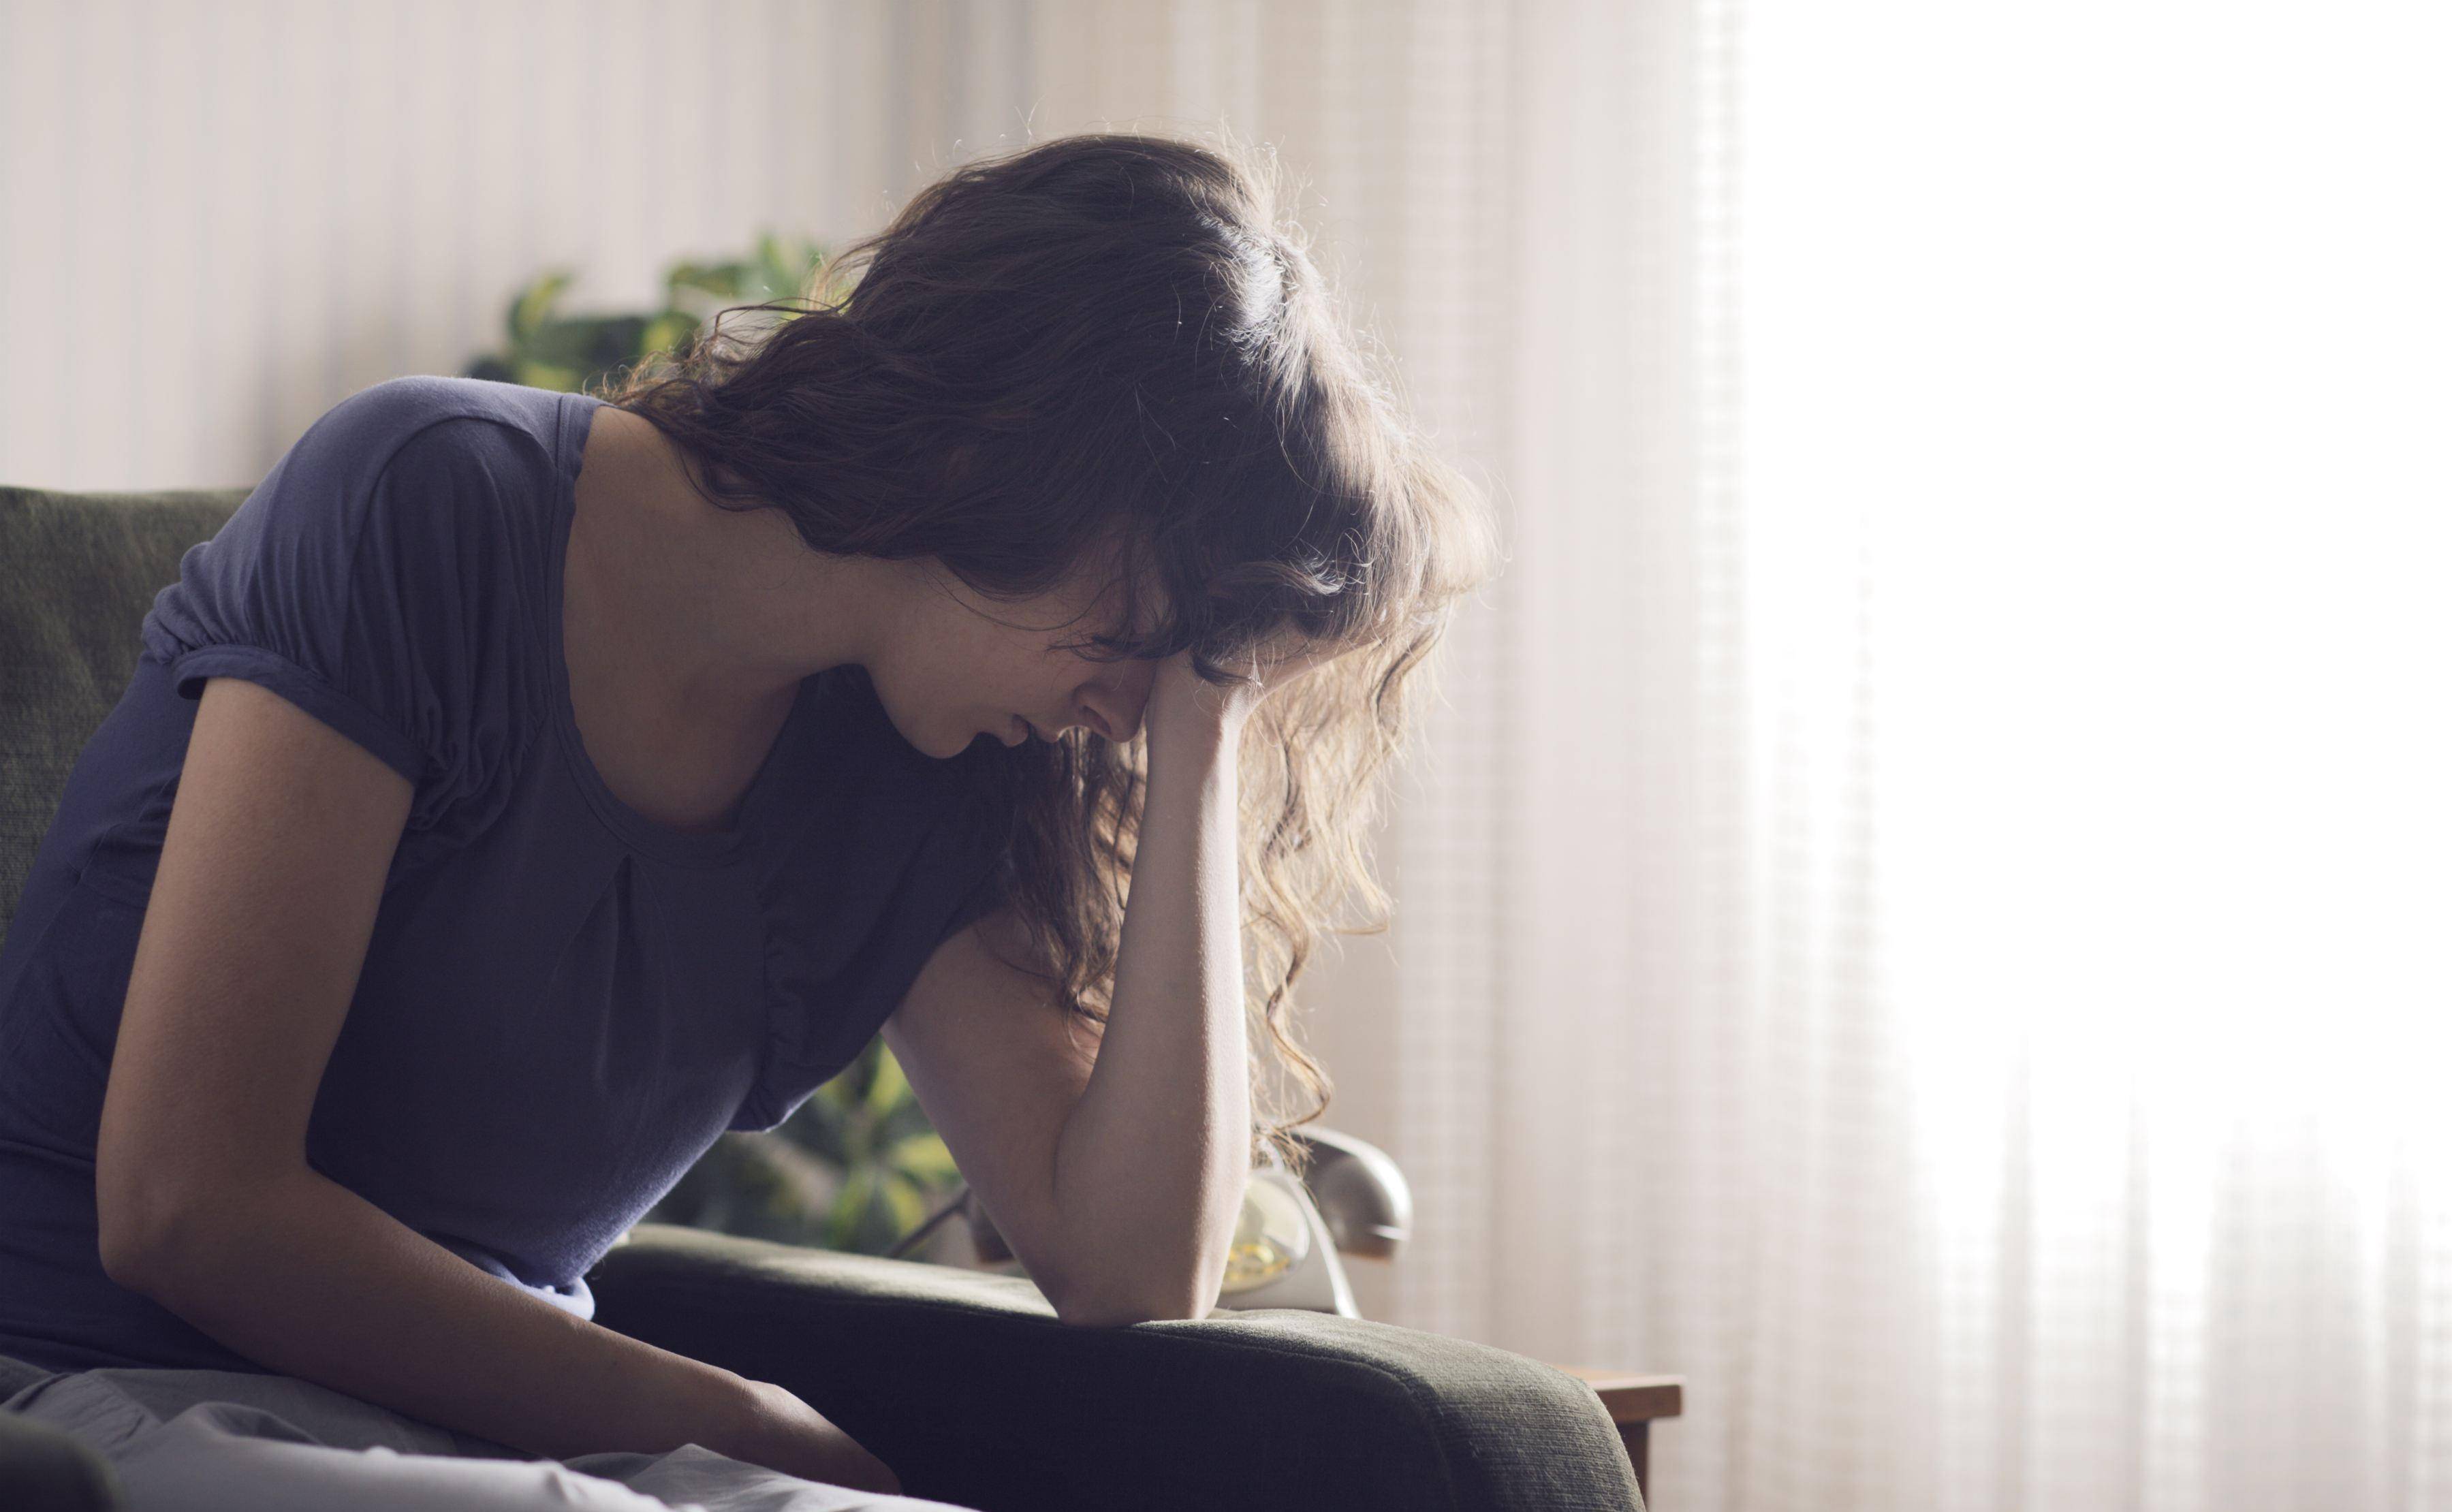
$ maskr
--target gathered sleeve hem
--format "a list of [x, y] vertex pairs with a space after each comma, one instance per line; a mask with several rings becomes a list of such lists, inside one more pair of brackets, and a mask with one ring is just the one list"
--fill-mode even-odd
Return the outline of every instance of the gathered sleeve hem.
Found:
[[182, 653], [170, 660], [169, 669], [180, 697], [200, 699], [203, 684], [213, 677], [228, 677], [253, 682], [275, 693], [360, 745], [414, 784], [425, 778], [429, 762], [420, 743], [383, 717], [342, 691], [325, 677], [270, 649], [247, 644], [213, 644]]

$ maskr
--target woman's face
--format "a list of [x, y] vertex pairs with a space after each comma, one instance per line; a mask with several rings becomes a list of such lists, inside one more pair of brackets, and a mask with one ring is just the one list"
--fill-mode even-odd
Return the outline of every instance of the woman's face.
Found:
[[979, 596], [933, 560], [914, 563], [907, 623], [890, 639], [883, 665], [868, 668], [880, 703], [907, 742], [934, 757], [951, 758], [983, 736], [1013, 746], [1082, 725], [1112, 740], [1127, 741], [1138, 731], [1157, 668], [1153, 660], [1097, 661], [1069, 647], [1099, 633], [1116, 634], [1124, 627], [1120, 591], [1101, 592], [1107, 574], [1079, 571], [1055, 591], [1020, 603], [999, 603]]

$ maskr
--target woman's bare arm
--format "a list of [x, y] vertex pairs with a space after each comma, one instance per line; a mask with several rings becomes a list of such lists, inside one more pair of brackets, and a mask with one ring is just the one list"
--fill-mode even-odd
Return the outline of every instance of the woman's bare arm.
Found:
[[549, 1459], [606, 1449], [659, 1453], [691, 1442], [758, 1463], [842, 1468], [848, 1483], [889, 1484], [866, 1451], [761, 1384], [584, 1321], [469, 1264], [306, 1164], [306, 1122], [362, 968], [386, 877], [413, 795], [409, 782], [372, 755], [279, 696], [244, 679], [215, 677], [202, 696], [135, 955], [103, 1105], [95, 1162], [99, 1243], [107, 1273], [252, 1360], [388, 1408]]
[[1237, 782], [1232, 738], [1240, 722], [1188, 709], [1163, 714], [1152, 699], [1147, 790], [1122, 931], [1115, 988], [1095, 1067], [1057, 1142], [1055, 1202], [1077, 1261], [1067, 1274], [1077, 1290], [1096, 1284], [1104, 1294], [1078, 1316], [1093, 1325], [1204, 1316], [1218, 1297], [1250, 1167], [1250, 1111], [1237, 880]]
[[1250, 1176], [1251, 1110], [1240, 928], [1236, 750], [1244, 721], [1257, 697], [1318, 664], [1316, 656], [1274, 658], [1266, 682], [1221, 691], [1199, 680], [1180, 654], [1161, 664], [1145, 712], [1149, 773], [1113, 998], [1095, 1067], [1058, 1140], [1055, 1200], [1077, 1261], [1068, 1272], [1076, 1288], [1099, 1283], [1106, 1300], [1094, 1315], [1109, 1322], [1204, 1316], [1219, 1297], [1236, 1223]]
[[303, 1165], [284, 1165], [239, 1186], [200, 1191], [135, 1256], [118, 1256], [112, 1274], [222, 1343], [266, 1365], [427, 1422], [465, 1431], [545, 1459], [618, 1449], [655, 1453], [694, 1442], [715, 1448], [743, 1384], [732, 1373], [605, 1329], [489, 1274], [410, 1229], [354, 1192]]

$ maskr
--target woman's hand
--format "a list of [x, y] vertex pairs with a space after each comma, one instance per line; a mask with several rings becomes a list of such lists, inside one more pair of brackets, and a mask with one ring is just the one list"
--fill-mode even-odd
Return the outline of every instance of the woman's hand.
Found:
[[903, 1489], [893, 1470], [791, 1391], [777, 1384], [745, 1380], [726, 1443], [704, 1445], [720, 1453], [817, 1483], [899, 1496]]
[[1238, 724], [1262, 698], [1340, 654], [1342, 649], [1306, 641], [1288, 635], [1271, 646], [1256, 650], [1244, 674], [1248, 681], [1221, 686], [1208, 683], [1193, 670], [1189, 650], [1163, 658], [1157, 666], [1144, 714], [1145, 725], [1191, 717], [1220, 726]]

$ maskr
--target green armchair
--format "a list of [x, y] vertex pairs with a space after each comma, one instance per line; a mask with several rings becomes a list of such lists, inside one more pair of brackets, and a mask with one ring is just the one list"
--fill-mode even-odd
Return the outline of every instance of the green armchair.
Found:
[[[1332, 1313], [1274, 1307], [1106, 1329], [1065, 1325], [1026, 1278], [912, 1261], [809, 1249], [670, 1225], [641, 1224], [588, 1274], [602, 1325], [793, 1390], [896, 1468], [907, 1493], [998, 1512], [1087, 1512], [1102, 1508], [1336, 1509], [1346, 1512], [1504, 1509], [1643, 1512], [1634, 1468], [1595, 1389], [1571, 1374], [1493, 1346]], [[139, 648], [137, 626], [188, 545], [212, 536], [248, 489], [82, 494], [0, 487], [0, 930], [5, 932], [71, 764], [126, 686]], [[32, 1420], [0, 1412], [0, 1507], [100, 1510], [120, 1505], [107, 1463], [78, 1441]]]

